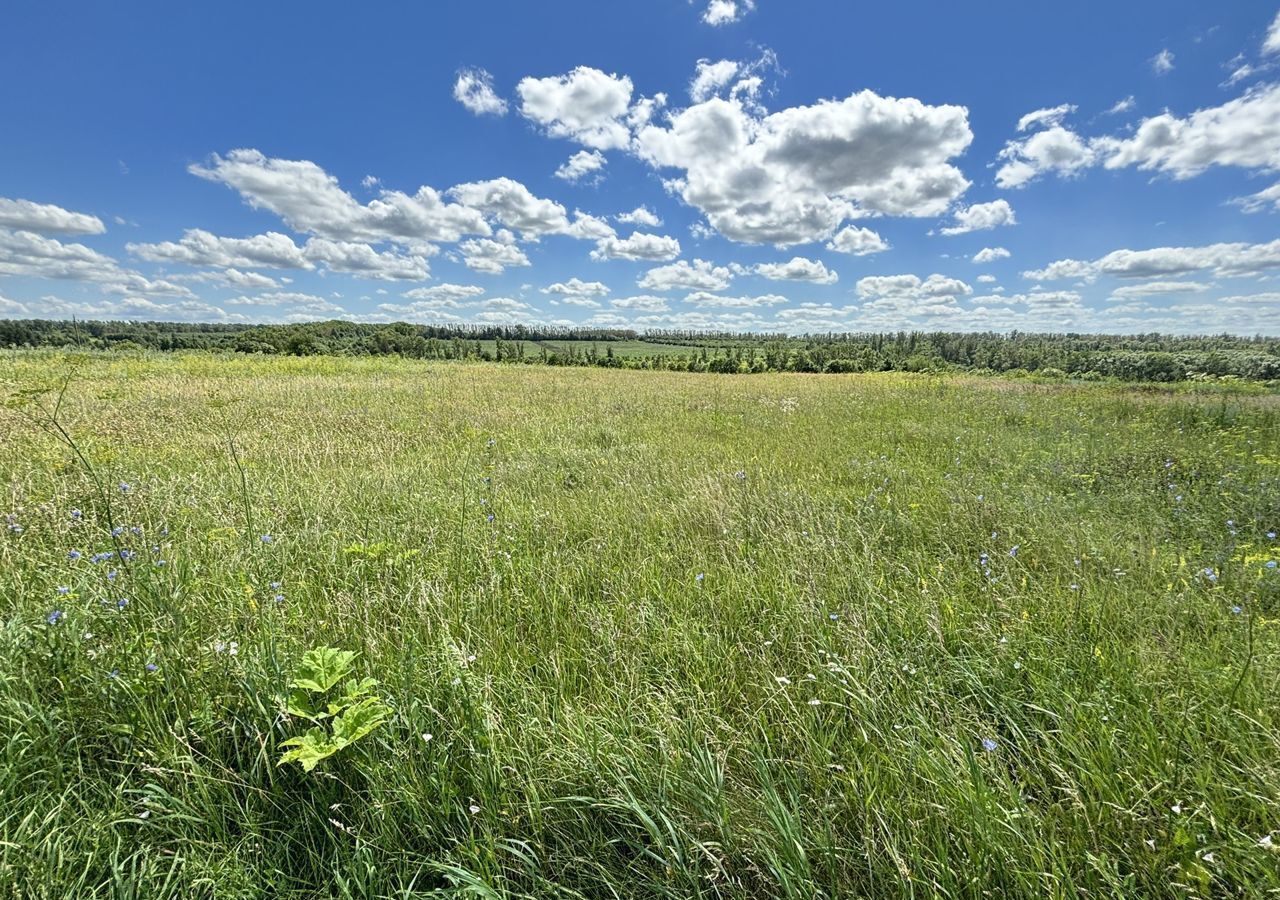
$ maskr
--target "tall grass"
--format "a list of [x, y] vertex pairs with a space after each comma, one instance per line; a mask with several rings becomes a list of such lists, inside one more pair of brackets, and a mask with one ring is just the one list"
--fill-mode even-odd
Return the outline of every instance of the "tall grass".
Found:
[[[1261, 897], [1280, 891], [1280, 590], [1280, 543], [1280, 401], [1258, 392], [1166, 392], [921, 377], [716, 376], [327, 359], [13, 355], [0, 360], [0, 463], [7, 478], [0, 538], [0, 898], [603, 897]], [[282, 713], [281, 694], [302, 653], [322, 644], [358, 651], [357, 669], [395, 710], [390, 722], [308, 774], [276, 761], [303, 725]], [[58, 416], [83, 460], [25, 398], [75, 371]]]

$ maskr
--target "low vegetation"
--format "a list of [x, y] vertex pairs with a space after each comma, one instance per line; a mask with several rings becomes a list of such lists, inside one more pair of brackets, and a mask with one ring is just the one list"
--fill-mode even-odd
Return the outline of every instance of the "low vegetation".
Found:
[[0, 898], [817, 897], [1264, 897], [1280, 892], [1280, 401], [1257, 386], [1186, 385], [1173, 389], [902, 374], [743, 377], [325, 356], [12, 352], [0, 359], [0, 465], [6, 475], [0, 541]]

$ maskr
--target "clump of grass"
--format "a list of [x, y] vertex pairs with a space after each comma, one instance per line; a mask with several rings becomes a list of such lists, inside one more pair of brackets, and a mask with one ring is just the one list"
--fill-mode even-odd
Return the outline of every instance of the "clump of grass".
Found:
[[[333, 359], [234, 359], [197, 355], [86, 358], [56, 411], [66, 439], [27, 408], [0, 410], [0, 463], [8, 474], [0, 558], [0, 897], [574, 897], [1264, 896], [1280, 891], [1280, 723], [1274, 698], [1280, 683], [1280, 410], [1274, 396], [909, 377], [716, 376]], [[336, 740], [329, 702], [348, 708], [376, 700], [375, 726], [310, 767], [278, 764], [315, 719], [317, 747]], [[16, 396], [62, 379], [66, 362], [53, 354], [10, 355], [0, 393]], [[298, 664], [321, 647], [344, 647], [343, 666]], [[320, 688], [283, 705], [291, 682]]]

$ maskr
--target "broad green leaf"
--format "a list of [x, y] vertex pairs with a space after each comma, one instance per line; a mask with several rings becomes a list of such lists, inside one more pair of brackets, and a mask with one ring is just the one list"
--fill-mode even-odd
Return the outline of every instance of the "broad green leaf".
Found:
[[314, 722], [318, 722], [329, 717], [336, 711], [331, 708], [327, 713], [318, 709], [313, 705], [311, 693], [300, 689], [296, 689], [291, 691], [286, 700], [285, 707], [287, 713], [295, 717], [304, 718]]
[[332, 721], [334, 743], [341, 747], [348, 745], [366, 736], [386, 721], [390, 716], [390, 708], [378, 698], [371, 697], [360, 701], [346, 709]]
[[321, 647], [309, 651], [303, 656], [293, 680], [290, 686], [317, 693], [326, 692], [350, 673], [353, 662], [357, 655], [354, 651], [345, 651], [330, 647]]
[[281, 746], [290, 746], [295, 748], [283, 754], [277, 765], [283, 765], [295, 761], [301, 764], [305, 772], [310, 772], [323, 760], [334, 754], [340, 748], [322, 728], [317, 727], [308, 730], [305, 735], [284, 741]]

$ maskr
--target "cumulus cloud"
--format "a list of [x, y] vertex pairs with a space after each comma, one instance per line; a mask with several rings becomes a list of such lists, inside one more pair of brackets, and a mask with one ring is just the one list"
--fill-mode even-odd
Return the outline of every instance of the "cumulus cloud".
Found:
[[847, 226], [838, 232], [834, 236], [826, 245], [827, 250], [858, 256], [868, 255], [885, 251], [890, 249], [890, 245], [877, 233], [867, 228], [854, 226]]
[[598, 151], [581, 150], [574, 154], [554, 172], [556, 178], [576, 183], [591, 175], [596, 176], [589, 180], [594, 183], [600, 179], [599, 173], [605, 166], [607, 162], [606, 157]]
[[1277, 183], [1256, 193], [1233, 199], [1230, 203], [1240, 206], [1246, 213], [1255, 213], [1266, 210], [1280, 210], [1280, 183]]
[[403, 293], [405, 298], [422, 303], [451, 303], [456, 304], [483, 294], [487, 291], [483, 287], [472, 285], [464, 285], [449, 283], [442, 284], [412, 289]]
[[988, 274], [984, 274], [977, 276], [977, 282], [985, 284], [995, 283], [999, 280], [995, 276]]
[[923, 280], [913, 274], [890, 276], [870, 276], [860, 279], [855, 286], [859, 297], [865, 299], [891, 299], [911, 301], [935, 301], [941, 299], [954, 299], [972, 294], [972, 288], [963, 281], [938, 274], [932, 274]]
[[943, 235], [954, 235], [983, 230], [989, 230], [997, 227], [1016, 224], [1016, 218], [1013, 210], [1008, 202], [1002, 199], [990, 202], [976, 204], [958, 209], [954, 215], [954, 225], [940, 229]]
[[785, 246], [831, 238], [844, 219], [870, 215], [939, 216], [970, 184], [951, 161], [967, 148], [972, 139], [965, 107], [930, 106], [912, 98], [898, 99], [864, 91], [840, 100], [825, 100], [763, 116], [750, 110], [740, 98], [713, 97], [672, 115], [665, 126], [649, 125], [639, 130], [634, 147], [639, 156], [656, 168], [678, 170], [681, 174], [667, 182], [670, 189], [705, 215], [712, 227], [732, 240]]
[[1132, 94], [1117, 101], [1113, 106], [1106, 110], [1104, 114], [1111, 115], [1121, 114], [1129, 111], [1136, 106], [1136, 99]]
[[151, 262], [178, 263], [196, 266], [258, 268], [309, 269], [314, 266], [290, 237], [275, 231], [246, 238], [221, 237], [201, 229], [186, 230], [180, 242], [128, 243], [125, 247], [130, 254]]
[[532, 265], [527, 256], [517, 243], [515, 237], [510, 231], [503, 229], [496, 234], [494, 239], [471, 239], [460, 244], [459, 249], [463, 254], [464, 265], [473, 270], [489, 274], [501, 274], [506, 268]]
[[696, 259], [691, 263], [683, 259], [670, 265], [651, 269], [636, 282], [642, 288], [655, 291], [688, 290], [719, 291], [727, 288], [734, 278], [733, 273], [729, 268], [717, 266], [706, 260]]
[[610, 289], [600, 281], [588, 282], [574, 277], [565, 282], [557, 282], [541, 289], [541, 293], [562, 298], [579, 297], [585, 298], [606, 296], [610, 293]]
[[637, 232], [625, 239], [610, 237], [600, 239], [590, 255], [594, 260], [608, 260], [613, 259], [663, 261], [675, 259], [680, 253], [680, 242], [674, 237]]
[[1158, 75], [1162, 75], [1166, 74], [1174, 69], [1174, 55], [1169, 49], [1165, 48], [1151, 58], [1150, 63], [1154, 72]]
[[624, 121], [629, 110], [633, 87], [629, 77], [606, 73], [594, 68], [580, 66], [567, 75], [543, 78], [526, 77], [518, 83], [517, 92], [521, 99], [520, 111], [523, 116], [541, 127], [552, 137], [571, 139], [585, 146], [599, 150], [623, 148], [630, 142], [630, 131]]
[[1001, 259], [1009, 258], [1011, 254], [1005, 247], [989, 247], [981, 249], [973, 258], [973, 262], [977, 264], [986, 264]]
[[1278, 13], [1272, 22], [1265, 37], [1262, 49], [1264, 53], [1269, 54], [1280, 53], [1280, 13]]
[[0, 295], [0, 315], [7, 317], [24, 316], [29, 314], [30, 310], [25, 304], [12, 300]]
[[311, 238], [305, 246], [304, 251], [308, 261], [322, 263], [331, 271], [350, 273], [383, 280], [424, 280], [429, 277], [428, 263], [422, 255], [398, 253], [392, 251], [378, 252], [367, 244], [358, 242], [333, 241], [321, 238]]
[[738, 21], [744, 16], [755, 9], [755, 0], [709, 0], [702, 14], [702, 21], [713, 26], [722, 26]]
[[669, 309], [668, 301], [662, 297], [650, 295], [639, 295], [625, 298], [617, 298], [610, 300], [610, 305], [616, 308], [648, 312], [662, 312]]
[[1131, 135], [1086, 138], [1060, 125], [1041, 131], [1029, 138], [1008, 143], [998, 156], [1004, 163], [997, 173], [997, 183], [1004, 188], [1021, 187], [1046, 172], [1070, 177], [1089, 167], [1100, 165], [1112, 170], [1130, 167], [1166, 174], [1178, 180], [1192, 178], [1217, 165], [1266, 172], [1280, 171], [1280, 84], [1258, 86], [1219, 106], [1203, 108], [1181, 117], [1169, 112], [1144, 119]]
[[615, 218], [620, 223], [653, 228], [660, 227], [663, 223], [661, 218], [644, 206], [640, 206], [630, 212], [618, 214]]
[[754, 272], [770, 280], [782, 280], [808, 282], [818, 284], [832, 284], [838, 282], [838, 274], [827, 269], [824, 262], [797, 256], [792, 258], [789, 262], [762, 264], [756, 266]]
[[54, 233], [80, 235], [91, 235], [104, 233], [106, 229], [103, 223], [98, 217], [88, 214], [70, 211], [56, 205], [39, 203], [23, 199], [12, 199], [0, 197], [0, 227], [43, 233]]
[[689, 86], [689, 96], [694, 103], [701, 103], [716, 95], [736, 78], [741, 66], [737, 61], [725, 59], [713, 62], [707, 59], [701, 59], [697, 61], [695, 75]]
[[775, 294], [771, 294], [752, 296], [729, 297], [715, 294], [705, 291], [697, 291], [685, 296], [685, 302], [698, 306], [704, 306], [724, 308], [752, 308], [781, 305], [787, 303], [787, 297]]
[[510, 229], [518, 230], [527, 239], [534, 239], [547, 234], [564, 234], [570, 229], [565, 207], [552, 200], [536, 197], [521, 183], [509, 178], [502, 177], [485, 181], [457, 185], [449, 190], [449, 195], [467, 207], [482, 211]]
[[0, 228], [0, 275], [25, 276], [61, 280], [76, 280], [94, 283], [110, 293], [145, 295], [165, 295], [195, 298], [189, 288], [168, 280], [152, 280], [135, 271], [123, 268], [115, 259], [78, 243], [67, 243], [32, 232]]
[[1153, 278], [1207, 271], [1222, 277], [1240, 277], [1258, 275], [1280, 267], [1280, 239], [1265, 244], [1221, 243], [1197, 247], [1164, 247], [1138, 251], [1126, 249], [1116, 250], [1094, 261], [1067, 259], [1057, 261], [1042, 269], [1023, 272], [1023, 277], [1031, 280], [1044, 281], [1068, 278], [1095, 278], [1099, 275], [1109, 275], [1122, 278]]
[[1183, 281], [1154, 281], [1141, 284], [1124, 286], [1116, 289], [1112, 292], [1112, 297], [1124, 299], [1157, 295], [1202, 293], [1211, 289], [1212, 285], [1203, 283]]
[[493, 88], [493, 76], [487, 71], [481, 68], [465, 68], [459, 71], [453, 89], [453, 97], [473, 114], [503, 116], [508, 108], [506, 101], [499, 97]]
[[294, 230], [337, 241], [453, 242], [468, 234], [490, 235], [491, 230], [480, 210], [446, 202], [437, 190], [423, 185], [414, 195], [383, 189], [377, 198], [363, 205], [340, 187], [336, 178], [311, 161], [270, 158], [255, 149], [235, 149], [223, 157], [215, 154], [206, 165], [190, 165], [189, 172], [202, 178], [224, 184], [237, 191], [251, 207], [276, 213]]

